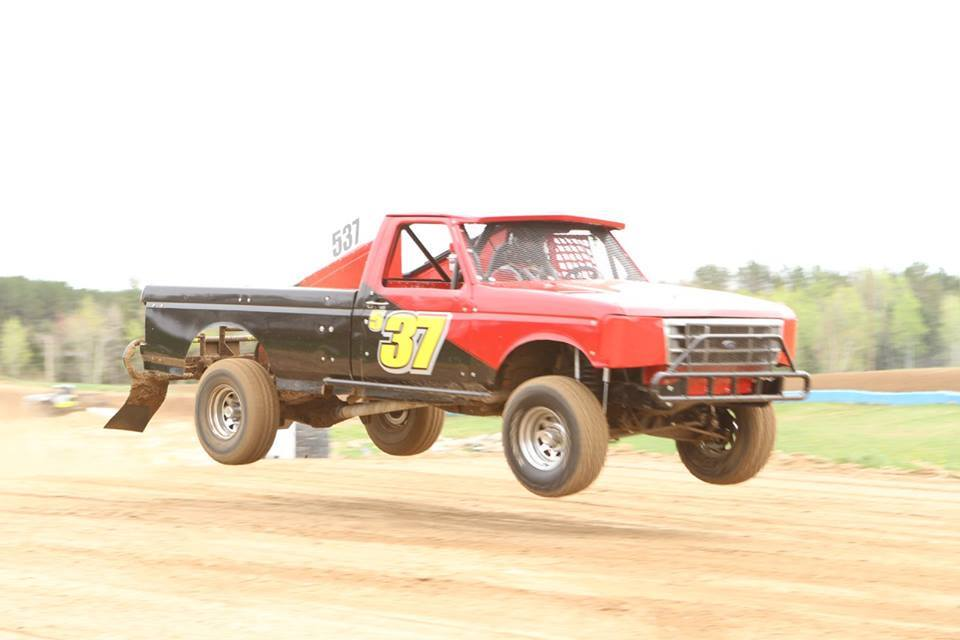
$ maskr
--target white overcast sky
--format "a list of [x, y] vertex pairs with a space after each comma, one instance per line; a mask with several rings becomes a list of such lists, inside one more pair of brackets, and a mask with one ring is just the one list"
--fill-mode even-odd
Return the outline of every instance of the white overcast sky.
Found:
[[867, 266], [901, 268], [918, 259], [960, 274], [960, 4], [915, 2], [522, 2], [445, 2], [5, 2], [0, 6], [0, 274], [67, 281], [80, 287], [123, 288], [133, 277], [142, 283], [286, 286], [329, 261], [333, 228], [357, 217], [367, 239], [386, 212], [531, 213], [570, 212], [622, 219], [628, 223], [627, 241], [642, 268], [655, 279], [680, 281], [706, 262], [735, 266], [752, 259], [777, 267], [795, 264], [849, 270]]

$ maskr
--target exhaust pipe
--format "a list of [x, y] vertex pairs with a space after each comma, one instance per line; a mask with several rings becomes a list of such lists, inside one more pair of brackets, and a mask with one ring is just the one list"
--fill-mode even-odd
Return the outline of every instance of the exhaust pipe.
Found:
[[344, 420], [355, 417], [388, 413], [419, 408], [429, 405], [422, 403], [417, 403], [397, 401], [376, 401], [378, 402], [361, 403], [349, 405], [344, 405], [337, 408], [336, 413], [339, 419]]

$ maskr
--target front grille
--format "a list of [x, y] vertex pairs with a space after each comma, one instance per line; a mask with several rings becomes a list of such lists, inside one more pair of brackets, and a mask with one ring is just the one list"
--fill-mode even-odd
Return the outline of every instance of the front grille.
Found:
[[[781, 350], [781, 341], [771, 336], [782, 336], [783, 322], [779, 320], [761, 319], [725, 319], [708, 318], [704, 319], [664, 319], [664, 329], [671, 371], [750, 371], [771, 370], [777, 365]], [[698, 336], [709, 336], [697, 341]]]

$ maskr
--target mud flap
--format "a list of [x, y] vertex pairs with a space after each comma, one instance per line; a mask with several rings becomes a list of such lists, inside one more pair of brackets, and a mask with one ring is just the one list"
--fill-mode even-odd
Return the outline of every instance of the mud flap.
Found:
[[119, 411], [108, 421], [104, 428], [143, 432], [147, 424], [159, 408], [165, 399], [171, 377], [158, 372], [138, 371], [133, 365], [133, 357], [144, 340], [134, 340], [125, 349], [122, 360], [131, 378], [132, 383], [130, 392], [126, 401]]
[[169, 383], [167, 379], [147, 375], [133, 379], [131, 388], [128, 398], [121, 408], [107, 423], [104, 428], [143, 432], [147, 424], [159, 408], [165, 399]]

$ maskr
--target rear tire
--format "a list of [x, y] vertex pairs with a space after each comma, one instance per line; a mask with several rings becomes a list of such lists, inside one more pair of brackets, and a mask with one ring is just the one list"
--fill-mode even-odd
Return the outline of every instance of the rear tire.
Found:
[[682, 462], [693, 475], [702, 481], [714, 484], [734, 484], [746, 481], [754, 476], [764, 467], [774, 447], [776, 432], [776, 418], [772, 405], [767, 404], [760, 406], [716, 407], [721, 428], [732, 435], [725, 445], [677, 441], [676, 446]]
[[521, 484], [530, 491], [543, 497], [557, 497], [573, 494], [586, 488], [596, 479], [604, 465], [609, 437], [608, 424], [599, 401], [589, 389], [578, 381], [564, 376], [551, 375], [534, 378], [522, 384], [510, 395], [503, 414], [503, 448], [510, 468]]
[[230, 465], [248, 464], [263, 458], [273, 444], [280, 421], [281, 411], [279, 399], [275, 386], [264, 368], [255, 361], [243, 358], [230, 358], [215, 362], [203, 374], [196, 394], [195, 411], [195, 424], [198, 438], [205, 451], [217, 462]]
[[361, 417], [369, 437], [380, 450], [391, 455], [400, 456], [416, 455], [429, 449], [436, 441], [442, 430], [445, 414], [443, 410], [431, 406]]

